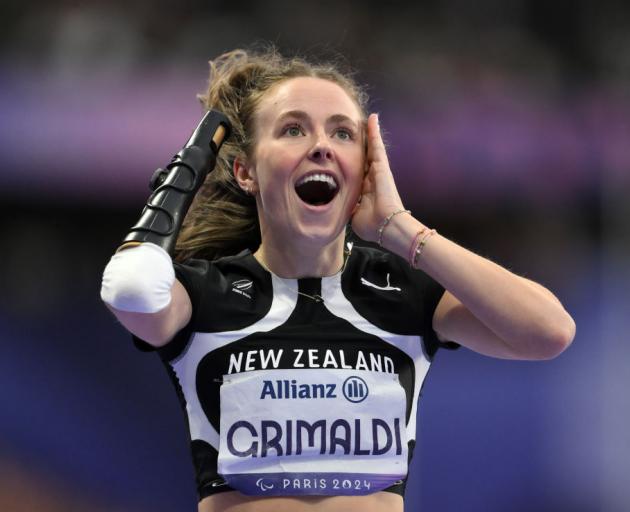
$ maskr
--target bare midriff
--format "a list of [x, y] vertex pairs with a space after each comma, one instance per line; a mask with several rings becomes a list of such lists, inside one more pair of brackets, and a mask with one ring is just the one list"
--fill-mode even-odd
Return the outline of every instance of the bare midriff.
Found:
[[203, 499], [199, 504], [199, 512], [335, 512], [403, 512], [403, 500], [400, 495], [389, 492], [379, 492], [364, 496], [314, 496], [295, 498], [297, 497], [249, 497], [237, 492], [224, 492]]

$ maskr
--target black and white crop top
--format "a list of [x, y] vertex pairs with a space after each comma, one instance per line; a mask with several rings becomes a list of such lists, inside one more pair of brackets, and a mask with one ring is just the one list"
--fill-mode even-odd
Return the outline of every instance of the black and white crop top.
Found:
[[172, 378], [187, 419], [200, 499], [220, 491], [237, 490], [248, 495], [360, 495], [385, 490], [403, 494], [409, 464], [415, 443], [418, 399], [432, 359], [440, 344], [432, 327], [432, 316], [445, 289], [421, 271], [413, 270], [399, 257], [371, 248], [353, 247], [342, 272], [326, 278], [282, 279], [265, 270], [249, 251], [212, 261], [194, 260], [175, 265], [176, 275], [190, 296], [193, 310], [189, 324], [158, 352]]

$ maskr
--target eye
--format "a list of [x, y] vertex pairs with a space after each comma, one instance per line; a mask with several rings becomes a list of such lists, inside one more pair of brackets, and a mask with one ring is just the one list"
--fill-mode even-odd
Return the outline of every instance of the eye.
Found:
[[301, 126], [297, 124], [290, 124], [283, 129], [282, 134], [291, 137], [298, 137], [305, 134]]
[[340, 128], [335, 131], [334, 135], [340, 140], [349, 141], [354, 139], [354, 135], [352, 131], [346, 128]]

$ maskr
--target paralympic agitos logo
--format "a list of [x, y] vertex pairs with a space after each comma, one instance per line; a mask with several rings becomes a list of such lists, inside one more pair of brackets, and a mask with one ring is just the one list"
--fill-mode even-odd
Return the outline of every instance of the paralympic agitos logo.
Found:
[[[277, 380], [263, 380], [260, 399], [270, 399], [274, 400], [281, 399], [333, 399], [338, 398], [336, 383], [299, 383], [294, 379], [279, 379]], [[356, 376], [351, 376], [346, 379], [341, 387], [343, 396], [349, 401], [353, 403], [358, 403], [363, 401], [367, 398], [369, 391], [367, 384], [364, 380]]]

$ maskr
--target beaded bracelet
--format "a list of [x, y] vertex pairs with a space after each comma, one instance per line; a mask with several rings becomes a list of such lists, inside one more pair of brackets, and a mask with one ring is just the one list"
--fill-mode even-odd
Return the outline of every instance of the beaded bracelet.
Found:
[[[421, 255], [424, 248], [429, 238], [438, 232], [434, 229], [428, 230], [425, 228], [418, 233], [414, 239], [412, 246], [413, 250], [410, 252], [411, 256], [409, 263], [413, 269], [418, 269], [418, 260]], [[426, 233], [418, 243], [417, 241], [419, 236], [426, 232]]]
[[382, 238], [384, 230], [394, 216], [403, 213], [411, 213], [410, 210], [402, 209], [395, 211], [386, 217], [379, 227], [378, 232], [377, 242], [379, 246], [382, 246]]

